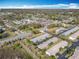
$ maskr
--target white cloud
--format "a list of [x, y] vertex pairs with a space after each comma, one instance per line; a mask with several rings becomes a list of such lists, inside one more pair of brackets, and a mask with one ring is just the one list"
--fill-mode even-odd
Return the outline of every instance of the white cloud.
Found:
[[79, 4], [72, 3], [68, 5], [70, 6], [67, 8], [75, 9], [79, 9]]
[[0, 7], [1, 8], [16, 8], [21, 9], [19, 8], [26, 9], [36, 9], [34, 8], [45, 9], [43, 8], [48, 9], [79, 9], [79, 4], [73, 3], [69, 3], [71, 4], [58, 4], [46, 5], [29, 5], [17, 6], [6, 6]]

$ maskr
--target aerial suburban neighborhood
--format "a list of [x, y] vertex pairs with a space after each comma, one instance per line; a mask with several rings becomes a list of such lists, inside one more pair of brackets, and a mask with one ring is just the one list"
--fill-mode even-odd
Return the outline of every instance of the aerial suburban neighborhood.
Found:
[[68, 10], [64, 9], [1, 9], [0, 12], [0, 59], [79, 59], [79, 10], [75, 9], [74, 10], [72, 9], [66, 9]]

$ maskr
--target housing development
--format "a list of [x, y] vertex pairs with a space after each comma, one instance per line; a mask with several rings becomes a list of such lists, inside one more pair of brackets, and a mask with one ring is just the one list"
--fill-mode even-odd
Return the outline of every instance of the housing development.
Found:
[[0, 59], [79, 59], [79, 10], [77, 9], [0, 9]]

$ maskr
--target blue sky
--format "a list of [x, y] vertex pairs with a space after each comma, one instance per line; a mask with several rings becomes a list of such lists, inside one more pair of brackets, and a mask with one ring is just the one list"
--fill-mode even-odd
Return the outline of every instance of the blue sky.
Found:
[[70, 9], [79, 9], [79, 0], [0, 0], [0, 8], [55, 8], [60, 9], [58, 8], [63, 9], [61, 8], [65, 9], [63, 8]]

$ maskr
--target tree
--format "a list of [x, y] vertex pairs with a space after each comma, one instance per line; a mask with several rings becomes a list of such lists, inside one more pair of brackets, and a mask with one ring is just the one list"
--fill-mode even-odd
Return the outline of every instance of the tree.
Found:
[[55, 56], [50, 56], [49, 59], [56, 59]]

